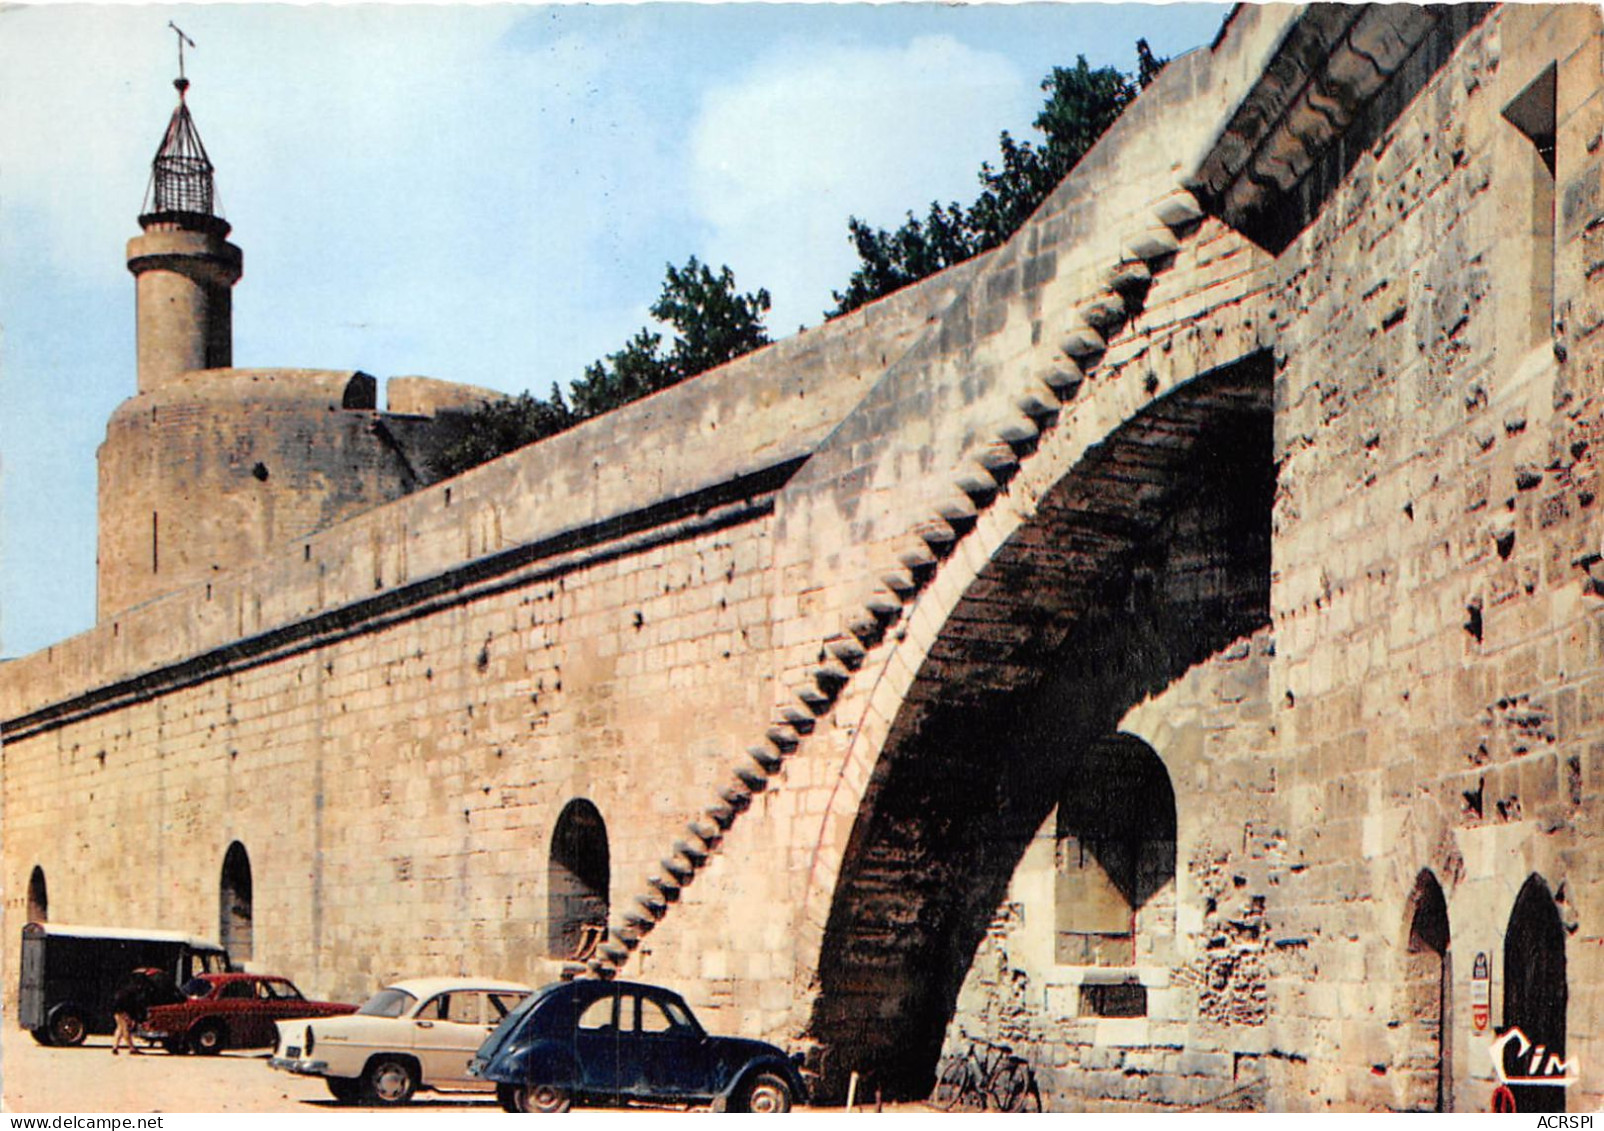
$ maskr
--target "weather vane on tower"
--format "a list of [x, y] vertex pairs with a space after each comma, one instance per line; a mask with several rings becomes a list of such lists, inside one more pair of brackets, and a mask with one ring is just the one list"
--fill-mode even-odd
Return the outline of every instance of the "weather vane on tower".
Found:
[[196, 45], [173, 21], [169, 21], [168, 27], [175, 32], [178, 40], [178, 51], [179, 75], [174, 84], [182, 97], [189, 84], [184, 74], [184, 48], [185, 44], [194, 49]]

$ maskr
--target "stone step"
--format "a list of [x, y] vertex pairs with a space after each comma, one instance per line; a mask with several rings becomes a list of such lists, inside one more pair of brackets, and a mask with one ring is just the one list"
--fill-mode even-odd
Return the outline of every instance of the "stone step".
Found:
[[695, 818], [685, 826], [687, 833], [698, 839], [711, 850], [723, 839], [723, 828], [709, 816]]
[[737, 807], [725, 798], [704, 808], [703, 813], [707, 819], [717, 825], [720, 830], [727, 830], [733, 823], [738, 811]]
[[677, 839], [674, 843], [674, 852], [701, 867], [709, 857], [709, 850], [705, 843], [699, 838]]
[[772, 746], [754, 746], [748, 748], [747, 753], [751, 760], [766, 774], [776, 774], [783, 765], [784, 753]]
[[1126, 245], [1130, 256], [1147, 262], [1151, 265], [1153, 261], [1175, 254], [1179, 248], [1179, 240], [1169, 228], [1159, 224], [1133, 237]]
[[1135, 257], [1119, 260], [1106, 277], [1108, 284], [1111, 289], [1122, 294], [1131, 294], [1143, 292], [1152, 284], [1153, 273], [1145, 260]]
[[684, 860], [676, 856], [666, 856], [659, 861], [663, 870], [681, 887], [687, 886], [694, 878], [697, 869], [690, 861]]
[[1106, 351], [1106, 341], [1095, 327], [1081, 323], [1071, 326], [1060, 343], [1060, 349], [1067, 357], [1079, 361], [1099, 356]]
[[1177, 188], [1157, 203], [1154, 207], [1154, 213], [1163, 224], [1173, 229], [1182, 228], [1201, 219], [1204, 214], [1202, 207], [1195, 196], [1185, 189]]
[[1126, 303], [1117, 291], [1110, 291], [1081, 306], [1078, 312], [1081, 319], [1090, 327], [1106, 338], [1108, 331], [1121, 325], [1126, 319]]
[[1084, 383], [1085, 373], [1074, 359], [1066, 358], [1052, 368], [1042, 377], [1043, 383], [1051, 387], [1061, 402], [1067, 402], [1076, 396]]

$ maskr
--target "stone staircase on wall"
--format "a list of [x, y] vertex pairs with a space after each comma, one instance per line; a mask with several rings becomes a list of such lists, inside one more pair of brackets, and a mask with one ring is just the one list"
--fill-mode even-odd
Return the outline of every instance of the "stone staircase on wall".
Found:
[[821, 641], [817, 662], [806, 679], [775, 709], [772, 725], [736, 761], [727, 780], [700, 813], [691, 818], [613, 924], [608, 937], [587, 962], [570, 964], [570, 975], [612, 978], [621, 973], [640, 943], [668, 913], [751, 803], [826, 716], [910, 603], [934, 578], [942, 563], [1007, 486], [1066, 403], [1075, 399], [1094, 372], [1108, 345], [1136, 313], [1156, 274], [1171, 266], [1182, 241], [1199, 227], [1204, 212], [1191, 192], [1178, 187], [1153, 207], [1147, 224], [1124, 241], [1122, 255], [1103, 272], [1100, 287], [1076, 308], [1051, 357], [1011, 391], [1010, 402], [998, 415], [987, 440], [977, 444], [952, 473], [950, 495], [908, 524], [902, 551], [863, 586], [867, 596], [839, 633]]

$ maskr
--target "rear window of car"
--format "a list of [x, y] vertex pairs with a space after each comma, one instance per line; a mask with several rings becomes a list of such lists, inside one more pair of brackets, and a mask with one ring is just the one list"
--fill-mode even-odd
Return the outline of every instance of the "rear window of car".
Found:
[[489, 1004], [491, 1008], [491, 1014], [486, 1021], [498, 1021], [508, 1015], [527, 995], [522, 992], [500, 991], [492, 991], [487, 995]]
[[273, 980], [260, 983], [262, 997], [269, 1000], [288, 1000], [295, 1001], [304, 1000], [297, 988], [290, 982], [282, 980]]
[[357, 1012], [362, 1015], [397, 1018], [403, 1016], [417, 1000], [413, 995], [403, 990], [391, 987], [379, 991], [367, 1000]]
[[187, 982], [181, 987], [181, 991], [186, 997], [193, 998], [203, 997], [210, 993], [212, 987], [212, 983], [203, 978], [196, 977]]

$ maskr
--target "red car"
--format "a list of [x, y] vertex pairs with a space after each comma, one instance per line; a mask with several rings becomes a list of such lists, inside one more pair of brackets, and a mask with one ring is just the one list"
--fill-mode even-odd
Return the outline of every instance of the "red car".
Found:
[[227, 1048], [271, 1047], [277, 1039], [276, 1021], [341, 1015], [355, 1012], [356, 1004], [308, 1001], [287, 978], [244, 973], [202, 974], [181, 987], [187, 1001], [150, 1007], [137, 1035], [161, 1043], [171, 1054], [187, 1051], [213, 1056]]

